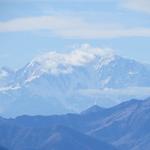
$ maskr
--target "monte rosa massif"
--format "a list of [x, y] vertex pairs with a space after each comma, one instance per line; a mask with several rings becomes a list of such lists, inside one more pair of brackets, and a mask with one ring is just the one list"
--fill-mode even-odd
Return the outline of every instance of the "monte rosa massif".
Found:
[[42, 115], [59, 114], [71, 112], [78, 112], [95, 104], [105, 107], [110, 107], [132, 98], [138, 98], [142, 99], [150, 95], [150, 65], [117, 55], [112, 50], [97, 48], [91, 46], [87, 44], [84, 44], [79, 47], [66, 53], [55, 52], [51, 51], [38, 56], [34, 58], [27, 65], [15, 71], [7, 68], [2, 68], [0, 71], [0, 115], [5, 116], [16, 116], [24, 114], [35, 115]]

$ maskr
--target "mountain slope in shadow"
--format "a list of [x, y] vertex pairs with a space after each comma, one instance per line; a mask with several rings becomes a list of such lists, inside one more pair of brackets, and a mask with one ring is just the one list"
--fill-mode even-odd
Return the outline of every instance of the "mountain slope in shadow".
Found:
[[120, 104], [111, 108], [102, 108], [98, 106], [94, 106], [78, 114], [55, 115], [51, 116], [21, 116], [14, 119], [8, 119], [0, 118], [0, 145], [9, 146], [8, 148], [11, 150], [46, 150], [50, 149], [59, 150], [66, 150], [69, 146], [69, 149], [74, 150], [80, 149], [83, 150], [109, 150], [117, 148], [119, 150], [141, 150], [150, 149], [150, 141], [149, 143], [150, 135], [150, 98], [145, 100], [131, 100]]
[[31, 127], [26, 127], [15, 125], [9, 124], [9, 125], [5, 122], [5, 123], [0, 125], [0, 141], [3, 145], [7, 145], [9, 149], [14, 150], [81, 150], [109, 150], [117, 150], [111, 145], [106, 143], [89, 136], [85, 134], [75, 130], [68, 127], [60, 126], [52, 126], [47, 128]]

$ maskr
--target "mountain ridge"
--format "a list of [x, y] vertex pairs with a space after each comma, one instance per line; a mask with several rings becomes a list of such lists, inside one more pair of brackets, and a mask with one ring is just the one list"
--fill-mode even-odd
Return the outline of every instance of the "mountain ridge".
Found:
[[[125, 102], [110, 108], [101, 109], [101, 111], [94, 112], [90, 112], [83, 115], [82, 113], [76, 114], [55, 115], [49, 116], [22, 116], [12, 119], [0, 118], [0, 145], [10, 146], [8, 141], [3, 139], [7, 138], [9, 134], [11, 140], [15, 139], [14, 143], [9, 149], [12, 147], [15, 150], [28, 148], [35, 149], [35, 146], [39, 147], [35, 141], [39, 143], [43, 143], [44, 149], [53, 148], [61, 148], [55, 145], [61, 145], [65, 146], [67, 141], [68, 141], [70, 145], [73, 140], [73, 143], [80, 142], [84, 145], [88, 139], [92, 141], [94, 140], [95, 145], [100, 144], [101, 146], [96, 148], [101, 149], [102, 143], [110, 143], [113, 147], [108, 144], [107, 146], [113, 149], [122, 150], [128, 149], [129, 150], [145, 150], [145, 148], [149, 149], [150, 145], [149, 143], [150, 129], [150, 120], [148, 116], [150, 115], [150, 98], [143, 100], [136, 100], [136, 99]], [[82, 147], [86, 150], [89, 148], [92, 150], [97, 150], [88, 141], [89, 147]], [[74, 141], [75, 139], [81, 139], [78, 141]], [[72, 139], [71, 141], [67, 140], [64, 139]], [[11, 136], [16, 137], [11, 139]], [[8, 142], [7, 144], [2, 142]], [[23, 140], [25, 142], [19, 142]], [[50, 144], [44, 144], [45, 142]], [[62, 149], [58, 149], [59, 150], [64, 150]], [[99, 107], [97, 107], [99, 111]], [[96, 141], [100, 141], [97, 143]]]
[[40, 115], [60, 114], [70, 112], [79, 112], [84, 109], [91, 106], [96, 103], [103, 107], [110, 107], [132, 98], [138, 98], [140, 99], [145, 98], [149, 95], [150, 89], [150, 80], [149, 76], [150, 72], [150, 65], [146, 65], [133, 60], [121, 57], [108, 50], [104, 50], [99, 48], [92, 47], [88, 45], [84, 45], [68, 53], [61, 53], [52, 52], [44, 54], [34, 59], [24, 67], [16, 71], [11, 75], [7, 77], [9, 83], [5, 83], [5, 80], [0, 81], [0, 88], [0, 114], [4, 116], [16, 116], [25, 114], [34, 115]]

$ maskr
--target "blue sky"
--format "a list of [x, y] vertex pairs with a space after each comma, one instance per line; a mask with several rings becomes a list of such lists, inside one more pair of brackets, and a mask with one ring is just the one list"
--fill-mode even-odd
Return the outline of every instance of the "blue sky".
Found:
[[12, 68], [18, 68], [23, 66], [35, 56], [40, 53], [50, 51], [67, 51], [72, 50], [72, 45], [78, 45], [85, 43], [104, 48], [110, 48], [115, 50], [118, 54], [139, 60], [145, 62], [150, 63], [149, 55], [150, 56], [150, 0], [0, 0], [0, 66], [8, 66]]

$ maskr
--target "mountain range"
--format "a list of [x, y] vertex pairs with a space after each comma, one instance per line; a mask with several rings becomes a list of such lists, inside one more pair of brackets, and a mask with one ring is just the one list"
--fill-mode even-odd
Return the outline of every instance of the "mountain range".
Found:
[[84, 43], [83, 45], [69, 52], [58, 53], [53, 51], [39, 55], [26, 65], [18, 70], [12, 71], [11, 69], [4, 67], [0, 70], [0, 115], [8, 117], [26, 114], [33, 115], [39, 115], [61, 114], [69, 112], [78, 112], [91, 106], [97, 104], [103, 107], [110, 107], [132, 98], [137, 98], [141, 99], [149, 96], [150, 90], [150, 65], [139, 62], [128, 58], [122, 57], [116, 54], [111, 50], [96, 48]]
[[123, 150], [146, 150], [150, 149], [150, 145], [149, 141], [150, 137], [150, 98], [144, 100], [139, 100], [133, 99], [112, 107], [110, 108], [103, 108], [99, 106], [95, 105], [80, 113], [76, 114], [72, 114], [45, 116], [28, 116], [26, 115], [10, 119], [0, 118], [0, 144], [10, 150], [49, 150], [64, 150], [68, 149], [75, 150]]

